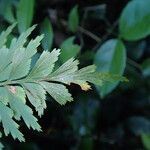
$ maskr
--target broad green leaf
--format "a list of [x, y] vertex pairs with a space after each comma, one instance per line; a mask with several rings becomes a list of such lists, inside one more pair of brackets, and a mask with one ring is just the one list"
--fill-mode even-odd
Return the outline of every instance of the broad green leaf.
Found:
[[44, 111], [45, 108], [46, 110], [46, 101], [45, 103], [46, 95], [45, 97], [46, 92], [41, 85], [40, 85], [36, 83], [25, 83], [23, 84], [22, 84], [26, 93], [27, 96], [30, 102], [35, 108], [38, 113], [39, 116], [41, 117], [43, 115]]
[[70, 31], [75, 32], [78, 30], [79, 22], [79, 17], [78, 10], [78, 6], [74, 6], [69, 14], [68, 23], [68, 24]]
[[42, 46], [44, 50], [49, 50], [50, 52], [52, 47], [53, 41], [53, 39], [54, 35], [52, 25], [49, 19], [47, 18], [45, 18], [41, 25], [41, 26], [40, 30], [43, 35], [44, 33], [44, 39], [42, 41]]
[[144, 147], [146, 150], [150, 150], [150, 135], [148, 134], [142, 134], [141, 136], [142, 142], [144, 146]]
[[131, 0], [124, 9], [121, 15], [119, 23], [119, 27], [121, 36], [122, 37], [126, 40], [135, 41], [133, 40], [138, 40], [147, 36], [150, 34], [150, 24], [149, 26], [150, 20], [150, 11], [149, 7], [150, 5], [150, 1], [148, 0]]
[[60, 52], [59, 48], [58, 50], [54, 49], [52, 52], [44, 51], [41, 55], [40, 57], [31, 71], [29, 75], [29, 78], [39, 78], [46, 77], [47, 75], [51, 73], [54, 67], [55, 62], [58, 60], [58, 57], [60, 53]]
[[6, 31], [3, 31], [0, 35], [0, 48], [3, 47], [7, 40], [7, 36], [11, 33], [13, 29], [16, 25], [16, 23], [13, 24], [6, 29]]
[[18, 130], [19, 125], [12, 119], [13, 115], [13, 111], [8, 107], [4, 105], [4, 104], [0, 102], [0, 123], [1, 121], [4, 129], [4, 132], [6, 136], [7, 136], [10, 132], [14, 139], [16, 139], [16, 137], [19, 141], [23, 141], [25, 140], [22, 133]]
[[145, 60], [144, 61], [141, 66], [142, 68], [143, 75], [146, 77], [150, 76], [150, 58], [149, 58]]
[[30, 26], [32, 22], [34, 10], [34, 6], [35, 0], [20, 0], [17, 11], [17, 19], [19, 32], [21, 33], [28, 29]]
[[[95, 56], [95, 63], [97, 67], [97, 71], [100, 71], [102, 73], [108, 73], [122, 75], [124, 71], [126, 63], [126, 53], [125, 48], [122, 42], [118, 40], [115, 39], [111, 39], [103, 44], [98, 50]], [[99, 94], [103, 97], [110, 93], [111, 91], [115, 89], [119, 82], [116, 82], [112, 83], [106, 83], [101, 87], [97, 87], [97, 90], [101, 93]]]
[[45, 89], [58, 103], [62, 105], [66, 104], [67, 100], [69, 102], [73, 101], [73, 97], [72, 99], [71, 95], [65, 86], [60, 84], [55, 83], [41, 82], [41, 84]]
[[64, 41], [61, 45], [62, 46], [60, 46], [62, 51], [61, 52], [60, 59], [62, 63], [66, 62], [67, 60], [73, 57], [76, 57], [79, 52], [80, 52], [81, 46], [77, 45], [79, 44], [74, 44], [74, 41], [75, 37], [70, 37]]

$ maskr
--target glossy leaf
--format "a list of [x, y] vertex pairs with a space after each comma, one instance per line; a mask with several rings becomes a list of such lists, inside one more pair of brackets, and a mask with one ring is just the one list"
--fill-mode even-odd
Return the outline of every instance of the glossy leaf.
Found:
[[[108, 73], [117, 74], [122, 75], [124, 71], [126, 63], [126, 53], [125, 48], [122, 42], [118, 40], [114, 39], [112, 39], [110, 40], [105, 42], [98, 50], [95, 56], [95, 63], [97, 67], [97, 71]], [[109, 83], [105, 82], [105, 84], [101, 87], [97, 87], [98, 92], [100, 93], [101, 97], [103, 97], [105, 96], [111, 92], [115, 89], [119, 82]]]
[[150, 24], [149, 26], [150, 18], [150, 11], [149, 7], [150, 5], [150, 1], [148, 0], [131, 0], [124, 9], [121, 15], [119, 23], [119, 27], [121, 36], [122, 37], [126, 40], [135, 41], [133, 40], [138, 40], [147, 36], [150, 34]]

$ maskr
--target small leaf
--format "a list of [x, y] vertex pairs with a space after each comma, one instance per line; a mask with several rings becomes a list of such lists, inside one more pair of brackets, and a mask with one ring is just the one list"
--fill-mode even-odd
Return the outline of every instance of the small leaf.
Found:
[[122, 37], [126, 40], [134, 41], [135, 40], [140, 40], [140, 39], [145, 37], [149, 35], [150, 33], [150, 24], [149, 26], [150, 18], [150, 11], [149, 7], [150, 5], [150, 1], [148, 0], [131, 0], [124, 9], [121, 15], [119, 25], [120, 33]]
[[[100, 71], [102, 73], [106, 73], [117, 74], [121, 76], [123, 73], [125, 68], [126, 62], [126, 53], [125, 48], [122, 42], [118, 40], [114, 39], [111, 39], [103, 44], [98, 50], [95, 56], [95, 63], [97, 67], [97, 71]], [[111, 91], [115, 89], [119, 82], [117, 81], [118, 82], [110, 83], [106, 83], [101, 87], [97, 87], [98, 92], [99, 91], [101, 96], [103, 97], [110, 93]]]
[[78, 6], [74, 6], [69, 14], [68, 24], [70, 31], [75, 32], [78, 30], [79, 22], [79, 17], [78, 10]]
[[35, 1], [33, 0], [20, 0], [17, 11], [17, 19], [19, 32], [21, 33], [28, 29], [30, 26], [32, 22], [33, 17], [34, 5]]
[[58, 103], [62, 105], [66, 104], [67, 100], [69, 102], [73, 101], [73, 97], [72, 99], [71, 95], [65, 86], [60, 84], [55, 83], [41, 82], [41, 84], [45, 89]]
[[51, 51], [53, 40], [54, 35], [52, 25], [49, 19], [47, 18], [45, 18], [41, 25], [41, 30], [40, 30], [43, 35], [44, 33], [44, 39], [42, 41], [42, 46], [44, 50], [48, 50]]
[[75, 37], [71, 37], [67, 39], [60, 45], [62, 46], [60, 46], [62, 51], [61, 52], [60, 59], [62, 63], [63, 63], [69, 59], [73, 57], [76, 57], [79, 52], [80, 52], [81, 46], [77, 45], [79, 44], [74, 44], [74, 41]]

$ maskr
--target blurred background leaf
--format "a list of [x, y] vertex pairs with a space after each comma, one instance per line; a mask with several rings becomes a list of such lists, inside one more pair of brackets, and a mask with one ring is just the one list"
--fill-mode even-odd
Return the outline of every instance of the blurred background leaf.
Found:
[[[97, 67], [97, 70], [101, 72], [105, 72], [117, 74], [122, 75], [124, 71], [126, 64], [126, 51], [124, 45], [121, 41], [115, 39], [111, 39], [102, 45], [98, 50], [95, 56], [95, 60], [94, 61]], [[102, 97], [106, 96], [108, 94], [113, 90], [115, 89], [115, 88], [118, 84], [118, 82], [114, 82], [116, 83], [105, 83], [104, 86], [100, 87], [97, 87], [97, 89]]]
[[17, 8], [17, 19], [19, 32], [21, 33], [28, 29], [31, 25], [33, 19], [34, 11], [34, 6], [35, 0], [27, 0], [23, 1], [25, 0], [20, 0]]
[[45, 18], [41, 25], [41, 30], [40, 28], [41, 34], [44, 34], [44, 37], [42, 41], [42, 46], [44, 50], [49, 50], [50, 52], [52, 47], [53, 41], [53, 39], [54, 35], [52, 25], [49, 19], [47, 18]]
[[143, 38], [149, 35], [150, 33], [150, 28], [149, 24], [150, 20], [150, 13], [149, 9], [150, 1], [148, 0], [131, 0], [124, 9], [122, 13], [120, 18], [120, 22], [119, 26], [121, 35], [124, 39], [134, 41], [134, 40], [138, 40]]
[[74, 6], [71, 10], [69, 14], [68, 23], [68, 24], [70, 31], [75, 32], [78, 30], [79, 22], [79, 17], [78, 10], [78, 6], [76, 6], [78, 5]]
[[62, 51], [61, 50], [60, 59], [62, 63], [68, 60], [69, 58], [73, 57], [77, 58], [76, 57], [79, 53], [81, 49], [81, 46], [77, 44], [74, 43], [75, 37], [70, 37], [68, 38], [62, 43], [60, 47]]

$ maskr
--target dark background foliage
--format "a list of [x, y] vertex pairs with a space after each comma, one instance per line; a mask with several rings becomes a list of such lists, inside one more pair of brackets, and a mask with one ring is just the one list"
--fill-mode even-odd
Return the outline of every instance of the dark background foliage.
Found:
[[[80, 87], [73, 84], [69, 87], [68, 87], [73, 96], [75, 101], [64, 106], [61, 106], [54, 101], [51, 97], [47, 96], [47, 108], [43, 117], [38, 120], [42, 127], [43, 132], [39, 133], [29, 130], [25, 127], [21, 125], [21, 130], [25, 133], [26, 141], [25, 143], [20, 143], [9, 137], [2, 138], [6, 149], [10, 150], [13, 149], [50, 150], [99, 150], [138, 150], [145, 149], [142, 140], [142, 134], [150, 134], [150, 123], [149, 119], [150, 115], [150, 69], [147, 75], [143, 75], [144, 70], [142, 64], [146, 59], [150, 57], [150, 38], [147, 37], [133, 42], [126, 41], [124, 40], [127, 54], [127, 58], [125, 72], [125, 76], [131, 81], [127, 83], [120, 83], [118, 87], [109, 94], [108, 94], [102, 99], [93, 84], [92, 89], [87, 92], [81, 91]], [[35, 0], [34, 14], [32, 24], [40, 24], [32, 36], [34, 37], [40, 33], [40, 26], [46, 16], [51, 23], [54, 33], [54, 38], [52, 47], [59, 47], [68, 37], [73, 36], [75, 37], [75, 43], [81, 46], [81, 50], [77, 57], [81, 62], [80, 66], [85, 66], [93, 63], [95, 55], [99, 47], [106, 41], [112, 38], [116, 38], [118, 35], [118, 21], [121, 13], [129, 0]], [[79, 29], [74, 33], [69, 30], [67, 24], [68, 16], [71, 10], [76, 5], [78, 5], [80, 25]], [[0, 19], [1, 25], [1, 29], [4, 29], [9, 23], [4, 16], [3, 12]], [[18, 1], [14, 0], [13, 3], [13, 11], [15, 11]], [[39, 54], [42, 50], [39, 47]]]

